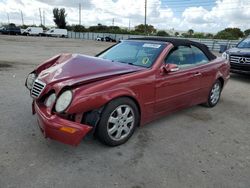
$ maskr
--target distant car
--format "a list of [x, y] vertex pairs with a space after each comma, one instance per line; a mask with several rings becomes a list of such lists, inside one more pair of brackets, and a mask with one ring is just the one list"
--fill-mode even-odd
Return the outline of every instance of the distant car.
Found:
[[116, 42], [116, 40], [109, 36], [103, 37], [97, 36], [96, 40], [99, 41], [113, 42]]
[[43, 33], [43, 28], [41, 27], [28, 27], [28, 28], [24, 30], [22, 34], [25, 35], [34, 35], [38, 36], [39, 35], [40, 37]]
[[16, 25], [12, 23], [13, 24], [6, 25], [8, 26], [3, 26], [0, 32], [3, 34], [16, 35], [20, 35], [21, 34], [21, 30], [20, 27], [16, 27]]
[[109, 36], [106, 36], [104, 39], [104, 41], [109, 42], [115, 42], [117, 41], [113, 38]]
[[46, 36], [57, 37], [62, 37], [63, 38], [69, 36], [67, 34], [67, 30], [66, 29], [62, 29], [52, 28], [53, 29], [49, 29], [47, 32], [46, 30], [46, 34], [45, 32]]
[[103, 41], [105, 39], [102, 37], [97, 36], [96, 40], [99, 41]]
[[145, 124], [157, 118], [194, 105], [203, 104], [213, 108], [219, 101], [223, 89], [229, 78], [229, 61], [225, 59], [214, 56], [205, 45], [187, 40], [164, 38], [153, 38], [137, 38], [125, 40], [102, 52], [95, 57], [76, 54], [60, 54], [46, 61], [29, 74], [26, 80], [26, 86], [29, 90], [33, 101], [32, 110], [37, 114], [39, 126], [44, 136], [67, 144], [74, 145], [79, 144], [83, 137], [91, 131], [95, 135], [104, 143], [111, 146], [119, 145], [124, 143], [131, 137], [137, 126]]
[[250, 38], [246, 38], [237, 44], [235, 48], [232, 48], [228, 50], [222, 54], [223, 57], [229, 59], [230, 61], [231, 68], [230, 71], [234, 73], [246, 74], [250, 74]]

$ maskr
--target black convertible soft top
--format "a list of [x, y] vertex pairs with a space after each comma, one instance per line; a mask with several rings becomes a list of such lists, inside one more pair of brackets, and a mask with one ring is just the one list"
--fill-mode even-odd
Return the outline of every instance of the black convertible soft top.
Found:
[[203, 51], [209, 59], [210, 61], [216, 59], [216, 57], [208, 48], [205, 44], [203, 44], [193, 41], [185, 39], [168, 38], [160, 37], [141, 37], [143, 38], [137, 37], [139, 38], [130, 38], [127, 40], [141, 40], [145, 41], [145, 40], [149, 41], [153, 41], [166, 42], [173, 44], [174, 47], [183, 46], [189, 46], [191, 45], [196, 47]]

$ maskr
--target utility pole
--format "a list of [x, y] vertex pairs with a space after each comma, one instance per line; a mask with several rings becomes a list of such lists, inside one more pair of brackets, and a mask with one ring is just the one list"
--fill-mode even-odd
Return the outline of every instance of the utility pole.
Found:
[[21, 13], [22, 25], [24, 25], [24, 22], [22, 10]]
[[81, 3], [79, 3], [79, 25], [81, 25]]
[[10, 22], [9, 13], [7, 13], [8, 24], [10, 24]]
[[147, 0], [145, 0], [145, 18], [144, 22], [145, 30], [145, 35], [147, 35], [147, 27], [146, 29], [147, 25]]
[[45, 11], [43, 9], [43, 24], [45, 27]]
[[40, 20], [42, 26], [42, 17], [41, 12], [41, 8], [39, 8]]
[[112, 20], [112, 25], [114, 28], [114, 17]]

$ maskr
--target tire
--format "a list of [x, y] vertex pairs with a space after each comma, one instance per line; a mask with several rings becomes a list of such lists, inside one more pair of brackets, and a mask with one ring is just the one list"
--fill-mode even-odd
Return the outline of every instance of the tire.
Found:
[[215, 106], [216, 106], [220, 99], [222, 89], [222, 85], [221, 81], [217, 80], [216, 80], [212, 86], [210, 91], [209, 94], [208, 99], [205, 105], [208, 107], [212, 107], [211, 108]]
[[120, 145], [124, 143], [131, 137], [139, 123], [140, 116], [139, 111], [137, 106], [131, 99], [124, 97], [123, 98], [119, 98], [112, 101], [106, 105], [102, 113], [101, 118], [96, 131], [98, 139], [103, 143], [110, 146], [116, 146]]

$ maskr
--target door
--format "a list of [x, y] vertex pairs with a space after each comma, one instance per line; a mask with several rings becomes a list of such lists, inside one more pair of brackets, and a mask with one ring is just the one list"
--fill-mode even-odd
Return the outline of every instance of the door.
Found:
[[187, 46], [180, 46], [170, 51], [166, 58], [164, 63], [169, 64], [174, 64], [178, 65], [179, 69], [178, 71], [174, 72], [160, 74], [160, 72], [156, 77], [156, 88], [155, 113], [163, 113], [175, 111], [182, 108], [192, 105], [195, 101], [195, 97], [200, 88], [200, 84], [201, 74], [195, 65], [194, 55], [191, 47]]
[[195, 62], [194, 63], [196, 66], [196, 68], [201, 74], [202, 75], [200, 81], [201, 84], [199, 92], [196, 93], [197, 104], [206, 101], [212, 85], [213, 85], [214, 80], [218, 68], [216, 64], [210, 61], [203, 51], [198, 48], [194, 46], [192, 46], [194, 57]]

